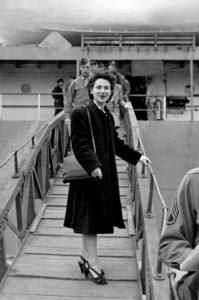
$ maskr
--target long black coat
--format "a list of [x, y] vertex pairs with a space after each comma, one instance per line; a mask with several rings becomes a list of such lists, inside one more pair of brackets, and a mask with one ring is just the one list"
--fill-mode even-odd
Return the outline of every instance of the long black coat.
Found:
[[86, 171], [90, 173], [99, 166], [102, 171], [102, 180], [97, 180], [93, 178], [84, 180], [75, 181], [70, 183], [67, 207], [64, 224], [65, 227], [73, 228], [74, 232], [79, 233], [86, 234], [113, 233], [113, 227], [124, 228], [124, 223], [122, 217], [118, 178], [116, 166], [115, 155], [116, 155], [134, 165], [137, 164], [141, 154], [128, 146], [124, 144], [123, 140], [119, 139], [118, 135], [114, 127], [114, 122], [111, 114], [107, 108], [105, 113], [101, 110], [91, 101], [88, 107], [91, 117], [91, 121], [96, 145], [97, 155], [93, 150], [91, 135], [86, 108], [81, 106], [74, 109], [71, 116], [71, 137], [73, 150], [77, 159]]

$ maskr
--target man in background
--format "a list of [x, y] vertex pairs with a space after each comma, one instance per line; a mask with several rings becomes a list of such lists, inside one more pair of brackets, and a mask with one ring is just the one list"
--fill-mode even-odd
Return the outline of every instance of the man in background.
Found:
[[146, 80], [146, 100], [147, 114], [148, 120], [157, 120], [157, 109], [158, 111], [157, 102], [157, 95], [156, 86], [154, 84], [153, 79], [152, 77], [148, 77]]
[[70, 118], [73, 107], [82, 105], [86, 105], [90, 100], [88, 90], [88, 83], [92, 75], [91, 70], [90, 62], [88, 58], [85, 57], [80, 60], [80, 69], [81, 75], [72, 81], [68, 89], [64, 103], [64, 110], [66, 119], [65, 120], [66, 124], [70, 126]]
[[96, 74], [98, 71], [98, 63], [96, 61], [92, 61], [90, 62], [91, 68], [91, 70], [92, 76]]
[[61, 78], [57, 80], [57, 86], [53, 89], [52, 94], [53, 100], [54, 98], [54, 103], [55, 111], [54, 116], [56, 115], [63, 110], [64, 106], [64, 97], [63, 90], [64, 80]]

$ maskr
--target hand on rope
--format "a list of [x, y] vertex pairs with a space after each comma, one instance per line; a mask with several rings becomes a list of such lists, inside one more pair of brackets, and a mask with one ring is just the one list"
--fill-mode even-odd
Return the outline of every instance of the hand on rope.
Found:
[[144, 155], [142, 155], [139, 160], [141, 162], [145, 164], [146, 165], [147, 165], [151, 164], [151, 160], [147, 157]]

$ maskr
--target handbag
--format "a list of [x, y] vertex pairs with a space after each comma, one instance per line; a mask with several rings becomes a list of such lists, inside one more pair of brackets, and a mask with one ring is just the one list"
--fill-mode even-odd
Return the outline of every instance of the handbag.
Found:
[[[80, 180], [89, 178], [93, 177], [91, 175], [87, 173], [77, 160], [73, 152], [69, 152], [67, 156], [65, 158], [64, 156], [63, 167], [63, 183], [67, 183], [76, 180]], [[87, 113], [90, 127], [92, 139], [93, 147], [95, 153], [96, 153], [96, 149], [94, 137], [93, 132], [90, 115], [88, 108], [85, 106]], [[68, 144], [69, 146], [70, 140], [70, 136]], [[67, 147], [68, 150], [68, 146]]]

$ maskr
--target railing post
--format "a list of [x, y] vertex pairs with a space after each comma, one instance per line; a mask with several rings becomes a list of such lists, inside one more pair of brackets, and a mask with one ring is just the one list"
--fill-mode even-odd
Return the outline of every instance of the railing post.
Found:
[[145, 294], [146, 294], [146, 284], [147, 286], [146, 281], [146, 262], [145, 260], [146, 256], [145, 241], [143, 238], [142, 242], [141, 255], [141, 261], [140, 276], [142, 289], [142, 293]]
[[13, 178], [18, 178], [19, 176], [18, 162], [17, 155], [17, 151], [15, 151], [14, 156], [14, 160], [15, 172], [12, 177]]
[[[158, 257], [157, 259], [157, 264], [155, 268], [154, 266], [152, 273], [154, 278], [158, 280], [162, 280], [165, 279], [165, 275], [163, 273], [162, 267], [162, 263]], [[163, 231], [167, 216], [168, 207], [165, 206], [163, 209], [163, 214], [161, 228], [161, 232]]]
[[157, 261], [157, 265], [153, 268], [152, 273], [154, 279], [159, 280], [164, 280], [165, 278], [164, 274], [163, 273], [162, 267], [162, 263], [158, 257]]
[[41, 104], [41, 94], [38, 94], [38, 115], [37, 120], [40, 120], [40, 116]]
[[28, 197], [27, 201], [28, 199], [28, 203], [27, 220], [27, 228], [29, 229], [36, 215], [35, 210], [35, 202], [34, 204], [35, 197], [34, 192], [35, 188], [34, 190], [34, 184], [33, 173], [32, 171], [29, 175], [29, 186]]
[[154, 184], [153, 173], [151, 173], [150, 186], [149, 196], [148, 201], [147, 210], [145, 212], [145, 217], [148, 218], [154, 218], [154, 215], [152, 211], [152, 207], [153, 195], [153, 186]]
[[166, 96], [164, 96], [163, 99], [163, 120], [167, 119], [166, 118]]
[[32, 136], [32, 143], [31, 148], [35, 148], [36, 147], [34, 139], [34, 136]]
[[157, 103], [159, 103], [159, 111], [160, 115], [159, 120], [163, 120], [163, 104], [161, 99], [157, 99]]
[[2, 120], [2, 94], [0, 94], [0, 120]]
[[146, 167], [144, 163], [142, 163], [142, 167], [141, 171], [140, 178], [147, 178], [146, 171]]
[[137, 151], [141, 151], [142, 149], [141, 148], [140, 139], [138, 137], [138, 142]]
[[0, 240], [0, 283], [3, 278], [7, 270], [6, 259], [4, 245], [4, 240], [3, 235]]

